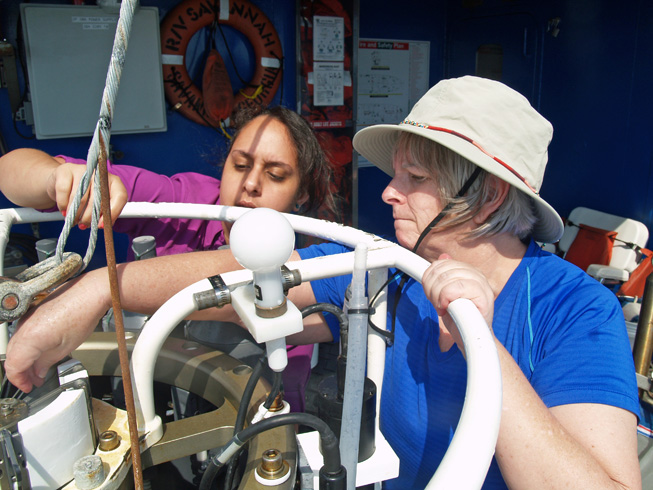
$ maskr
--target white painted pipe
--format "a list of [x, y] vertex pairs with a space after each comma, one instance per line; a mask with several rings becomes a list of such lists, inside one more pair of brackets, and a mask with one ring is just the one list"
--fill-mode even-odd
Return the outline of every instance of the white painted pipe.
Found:
[[502, 381], [499, 360], [493, 336], [481, 314], [470, 300], [461, 298], [451, 303], [447, 310], [457, 325], [461, 334], [465, 350], [468, 374], [465, 401], [456, 431], [448, 449], [435, 474], [427, 485], [426, 490], [446, 489], [475, 490], [482, 487], [494, 453], [499, 430], [502, 402]]
[[[500, 423], [502, 386], [499, 361], [493, 338], [481, 315], [469, 300], [460, 299], [451, 303], [449, 310], [460, 331], [465, 346], [468, 374], [466, 397], [459, 424], [448, 451], [427, 488], [431, 490], [449, 488], [473, 489], [480, 488], [494, 453]], [[132, 358], [135, 397], [139, 400], [141, 415], [147, 430], [152, 432], [145, 446], [152, 445], [160, 436], [161, 428], [153, 409], [153, 372], [156, 359], [163, 343], [176, 324], [197, 308], [191, 296], [196, 292], [209, 289], [209, 281], [203, 280], [184, 289], [163, 305], [145, 326], [136, 344]], [[428, 262], [400, 246], [359, 230], [329, 222], [288, 214], [287, 218], [297, 232], [341, 243], [353, 248], [359, 243], [365, 243], [369, 248], [367, 269], [399, 268], [420, 282]], [[250, 209], [245, 208], [192, 204], [168, 203], [127, 203], [120, 217], [192, 218], [233, 221]], [[352, 252], [286, 264], [291, 268], [299, 270], [304, 281], [352, 273], [354, 261]], [[13, 224], [62, 220], [61, 213], [42, 213], [28, 208], [0, 209], [0, 250], [4, 251], [9, 233], [2, 233]], [[221, 275], [227, 285], [240, 284], [244, 279], [246, 270]], [[471, 467], [475, 471], [460, 471]]]
[[165, 341], [178, 323], [197, 310], [193, 297], [193, 293], [209, 290], [212, 286], [206, 278], [187, 287], [176, 294], [160, 307], [150, 319], [143, 326], [133, 350], [130, 363], [130, 369], [133, 381], [133, 390], [139, 437], [145, 435], [144, 448], [150, 447], [163, 436], [162, 420], [156, 415], [153, 392], [154, 372], [156, 360]]
[[[473, 490], [481, 487], [493, 456], [499, 429], [501, 410], [501, 376], [497, 352], [492, 335], [481, 315], [469, 300], [460, 299], [451, 303], [449, 310], [461, 333], [467, 358], [468, 377], [465, 403], [458, 426], [450, 447], [428, 487], [429, 490], [456, 488]], [[314, 279], [350, 272], [353, 268], [353, 252], [288, 263], [291, 268], [299, 271], [303, 279]], [[368, 267], [404, 267], [421, 280], [416, 260], [402, 264], [403, 253], [398, 250], [383, 249], [370, 252], [368, 256]], [[152, 396], [152, 384], [153, 364], [148, 369], [148, 375], [143, 377], [139, 371], [140, 364], [134, 364], [135, 390], [139, 395], [146, 394], [148, 398]], [[163, 336], [158, 341], [138, 339], [137, 348], [142, 342], [144, 350], [161, 344], [174, 325], [166, 329], [154, 325], [154, 316], [146, 325], [144, 331], [151, 328], [153, 334]], [[243, 270], [220, 275], [227, 285], [241, 284], [244, 279]], [[146, 418], [148, 430], [156, 429], [157, 425]], [[156, 359], [157, 352], [151, 352], [148, 359]], [[161, 321], [171, 321], [162, 314]], [[181, 315], [177, 315], [173, 320], [176, 324]], [[139, 355], [135, 348], [133, 356]], [[142, 407], [146, 406], [141, 396]], [[426, 267], [422, 264], [422, 274]]]
[[[376, 384], [376, 412], [375, 425], [377, 432], [379, 429], [379, 420], [381, 392], [385, 366], [385, 357], [387, 345], [384, 337], [370, 328], [368, 328], [367, 377]], [[379, 294], [377, 300], [373, 305], [373, 311], [371, 311], [369, 317], [375, 326], [383, 330], [387, 330], [387, 286], [383, 291]], [[373, 297], [385, 283], [388, 277], [388, 271], [386, 267], [381, 269], [376, 269], [368, 271], [368, 296], [371, 302]]]

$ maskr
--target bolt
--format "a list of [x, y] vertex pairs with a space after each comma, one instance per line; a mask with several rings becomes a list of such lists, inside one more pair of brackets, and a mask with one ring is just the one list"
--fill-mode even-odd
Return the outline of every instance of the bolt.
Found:
[[100, 434], [99, 439], [99, 449], [103, 451], [110, 451], [118, 447], [120, 443], [120, 440], [117, 433], [112, 430], [108, 430]]
[[2, 302], [2, 308], [6, 310], [13, 310], [17, 308], [20, 302], [18, 296], [14, 293], [8, 293], [3, 297]]
[[268, 449], [263, 452], [262, 459], [262, 468], [268, 472], [272, 473], [276, 472], [282, 468], [283, 464], [280, 451], [273, 449]]
[[286, 476], [290, 470], [289, 465], [283, 458], [280, 450], [276, 449], [268, 449], [263, 452], [261, 462], [256, 471], [259, 477], [263, 478], [265, 480], [277, 480]]
[[102, 460], [98, 455], [89, 455], [81, 458], [74, 463], [73, 468], [74, 481], [78, 489], [83, 490], [91, 490], [98, 487], [104, 482], [105, 476]]
[[18, 403], [18, 399], [7, 398], [3, 398], [5, 399], [0, 400], [0, 415], [5, 417], [13, 413]]

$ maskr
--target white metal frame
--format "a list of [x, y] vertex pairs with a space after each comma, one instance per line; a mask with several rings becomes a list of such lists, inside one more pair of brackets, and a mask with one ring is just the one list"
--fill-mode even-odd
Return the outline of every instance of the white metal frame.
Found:
[[[486, 323], [471, 301], [459, 298], [450, 305], [449, 312], [459, 328], [465, 347], [468, 375], [465, 401], [460, 420], [449, 449], [427, 488], [432, 489], [477, 489], [481, 487], [493, 456], [499, 429], [502, 400], [502, 387], [499, 361], [493, 337]], [[211, 284], [205, 279], [183, 289], [164, 304], [145, 325], [134, 348], [131, 360], [139, 430], [143, 438], [144, 449], [156, 443], [162, 437], [162, 424], [154, 410], [153, 387], [154, 366], [159, 352], [165, 340], [176, 324], [197, 309], [192, 294], [211, 289]], [[353, 247], [362, 242], [368, 246], [367, 269], [371, 272], [369, 286], [375, 292], [386, 277], [388, 268], [399, 268], [419, 282], [429, 264], [426, 260], [393, 243], [356, 229], [329, 222], [295, 215], [285, 214], [295, 231]], [[243, 208], [209, 205], [170, 203], [128, 203], [121, 214], [124, 218], [147, 217], [187, 218], [234, 221], [250, 209]], [[352, 273], [355, 253], [347, 253], [288, 263], [289, 268], [299, 271], [303, 282]], [[24, 208], [0, 209], [0, 275], [3, 268], [3, 259], [11, 225], [21, 223], [63, 220], [61, 213], [44, 213]], [[381, 390], [385, 349], [385, 345], [377, 334], [371, 334], [368, 344], [368, 374]], [[252, 276], [250, 271], [242, 270], [223, 274], [222, 279], [231, 289], [250, 283]], [[385, 294], [382, 294], [375, 318], [376, 324], [385, 329]]]

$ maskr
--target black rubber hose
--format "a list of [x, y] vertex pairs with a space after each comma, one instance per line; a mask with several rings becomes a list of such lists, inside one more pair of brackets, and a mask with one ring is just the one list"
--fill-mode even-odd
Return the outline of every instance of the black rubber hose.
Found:
[[332, 430], [324, 421], [313, 415], [305, 413], [288, 413], [274, 416], [260, 421], [242, 430], [225, 445], [220, 453], [212, 458], [200, 482], [199, 490], [210, 490], [212, 483], [222, 466], [232, 458], [244, 444], [257, 435], [265, 431], [285, 425], [296, 424], [304, 425], [312, 428], [319, 433], [322, 453], [324, 460], [324, 464], [320, 472], [328, 478], [335, 476], [341, 478], [345, 470], [341, 463], [338, 441]]
[[242, 430], [244, 426], [248, 408], [255, 388], [262, 374], [265, 364], [266, 356], [265, 354], [260, 357], [255, 365], [246, 385], [243, 392], [237, 413], [237, 415], [234, 427], [234, 435], [235, 435]]
[[281, 389], [282, 383], [282, 372], [274, 372], [274, 376], [273, 385], [269, 394], [266, 400], [262, 406], [267, 410], [271, 407], [274, 401], [279, 393]]
[[[266, 356], [264, 353], [256, 363], [245, 387], [239, 405], [233, 433], [234, 436], [243, 429], [245, 422], [248, 408], [256, 386], [262, 374], [265, 364]], [[227, 467], [227, 472], [225, 476], [225, 483], [224, 488], [228, 490], [231, 488], [233, 481], [236, 464], [236, 459], [232, 459]], [[203, 476], [202, 481], [205, 480]]]
[[[271, 407], [273, 403], [280, 391], [282, 384], [282, 372], [275, 372], [273, 385], [269, 394], [263, 406], [267, 411]], [[233, 481], [237, 464], [237, 457], [232, 457], [227, 467], [227, 472], [225, 478], [225, 482], [224, 486], [225, 490], [229, 490], [233, 488], [234, 484]], [[242, 430], [244, 424], [241, 421], [238, 426], [238, 430]], [[236, 429], [233, 434], [236, 435], [237, 431]]]
[[348, 317], [341, 308], [329, 303], [317, 303], [306, 307], [301, 310], [302, 318], [305, 318], [312, 314], [320, 312], [327, 312], [333, 314], [338, 320], [340, 325], [341, 341], [341, 345], [346, 353], [348, 326]]

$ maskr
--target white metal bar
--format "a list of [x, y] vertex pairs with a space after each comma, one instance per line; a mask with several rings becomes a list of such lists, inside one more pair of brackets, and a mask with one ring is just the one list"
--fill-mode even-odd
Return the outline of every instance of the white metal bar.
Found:
[[[499, 361], [493, 338], [481, 315], [469, 300], [459, 299], [450, 304], [449, 310], [460, 331], [465, 346], [468, 374], [466, 397], [458, 427], [448, 451], [429, 485], [429, 490], [449, 488], [473, 489], [480, 488], [492, 458], [498, 435], [501, 411], [501, 378]], [[143, 421], [147, 447], [161, 438], [161, 424], [153, 411], [153, 372], [156, 359], [163, 343], [176, 324], [196, 309], [192, 293], [209, 289], [210, 283], [203, 279], [181, 291], [162, 306], [146, 324], [136, 344], [132, 357], [134, 388], [139, 416], [139, 429]], [[420, 282], [428, 262], [398, 245], [362, 231], [329, 222], [288, 214], [287, 218], [297, 232], [341, 243], [353, 248], [359, 243], [364, 243], [369, 247], [367, 269], [399, 268]], [[146, 217], [191, 218], [233, 221], [249, 210], [245, 208], [175, 203], [127, 203], [120, 217]], [[291, 268], [300, 271], [303, 281], [307, 281], [351, 273], [354, 265], [353, 252], [286, 264]], [[41, 213], [32, 209], [16, 208], [0, 210], [0, 250], [4, 252], [8, 237], [8, 229], [15, 223], [27, 223], [62, 220], [61, 213]], [[235, 285], [251, 279], [250, 271], [236, 271], [221, 275], [227, 285]], [[475, 471], [460, 471], [471, 467]]]

